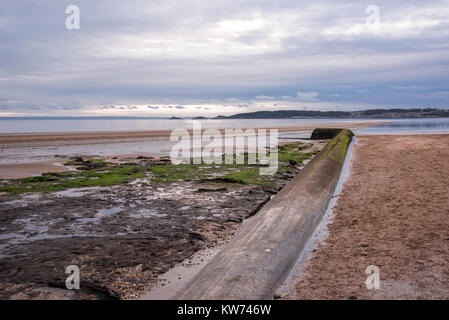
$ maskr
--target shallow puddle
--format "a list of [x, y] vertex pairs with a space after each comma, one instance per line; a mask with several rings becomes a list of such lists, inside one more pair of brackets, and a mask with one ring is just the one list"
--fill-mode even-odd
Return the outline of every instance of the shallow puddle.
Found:
[[164, 213], [159, 213], [155, 210], [147, 209], [142, 209], [137, 212], [130, 215], [131, 217], [138, 218], [145, 218], [160, 217], [158, 218], [166, 217], [169, 215]]
[[123, 209], [122, 207], [112, 207], [114, 208], [105, 209], [101, 209], [97, 211], [98, 214], [104, 216], [115, 214], [120, 212], [124, 210]]

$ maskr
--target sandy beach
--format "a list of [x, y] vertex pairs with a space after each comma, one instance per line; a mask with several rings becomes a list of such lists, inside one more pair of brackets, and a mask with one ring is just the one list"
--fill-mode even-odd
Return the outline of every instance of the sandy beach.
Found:
[[[141, 296], [155, 298], [168, 281], [184, 283], [193, 264], [203, 265], [208, 258], [200, 256], [199, 262], [191, 262], [193, 254], [208, 250], [215, 250], [239, 228], [240, 222], [252, 216], [300, 170], [300, 165], [290, 174], [273, 177], [273, 186], [255, 185], [238, 185], [213, 181], [216, 172], [212, 173], [210, 182], [178, 181], [161, 184], [153, 183], [154, 174], [150, 172], [143, 178], [127, 185], [78, 189], [3, 197], [1, 204], [3, 233], [0, 243], [0, 264], [4, 270], [0, 275], [5, 284], [0, 296], [15, 299], [131, 299]], [[313, 250], [292, 281], [290, 293], [281, 297], [288, 299], [448, 299], [449, 286], [447, 262], [449, 258], [449, 201], [446, 194], [449, 183], [449, 166], [446, 160], [449, 155], [449, 135], [419, 135], [357, 136], [350, 166], [351, 175], [346, 181], [335, 205], [328, 229], [328, 237]], [[1, 163], [0, 168], [3, 175], [28, 175], [32, 172], [70, 170], [61, 164], [70, 157], [53, 154], [59, 151], [85, 150], [89, 146], [89, 154], [109, 146], [115, 153], [100, 157], [114, 164], [127, 163], [133, 167], [153, 166], [152, 159], [125, 152], [131, 140], [140, 148], [148, 138], [123, 136], [114, 132], [106, 139], [93, 135], [82, 142], [72, 138], [73, 133], [56, 134], [55, 139], [68, 135], [68, 140], [52, 140], [53, 134], [43, 140], [2, 144], [3, 150], [23, 144], [22, 150], [37, 150], [35, 162]], [[86, 289], [76, 294], [64, 290], [59, 282], [64, 266], [75, 262], [83, 266], [83, 273], [88, 279], [84, 284]], [[365, 287], [366, 269], [370, 264], [380, 268], [381, 289], [369, 290]], [[325, 145], [326, 140], [313, 142], [308, 151], [318, 151]], [[167, 141], [165, 136], [154, 132], [156, 141]], [[40, 161], [44, 149], [51, 161]], [[65, 143], [69, 144], [69, 149], [61, 149]], [[62, 145], [57, 151], [51, 148]]]
[[[334, 209], [334, 215], [328, 227], [328, 238], [316, 248], [295, 278], [294, 289], [287, 298], [292, 299], [449, 299], [449, 199], [447, 192], [449, 181], [449, 135], [411, 135], [409, 136], [358, 136], [351, 168], [351, 175], [344, 185]], [[368, 290], [365, 284], [367, 277], [364, 270], [371, 265], [377, 266], [380, 271], [380, 288]]]

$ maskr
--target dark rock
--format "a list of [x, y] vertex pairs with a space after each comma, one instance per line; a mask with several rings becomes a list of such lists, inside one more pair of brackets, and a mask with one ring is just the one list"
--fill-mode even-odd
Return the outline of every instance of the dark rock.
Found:
[[331, 139], [338, 135], [341, 131], [343, 129], [335, 128], [317, 128], [312, 132], [311, 139]]
[[226, 188], [210, 189], [205, 188], [201, 188], [196, 191], [198, 192], [225, 192], [229, 190]]
[[270, 194], [276, 194], [277, 192], [278, 191], [273, 188], [264, 188], [263, 191]]

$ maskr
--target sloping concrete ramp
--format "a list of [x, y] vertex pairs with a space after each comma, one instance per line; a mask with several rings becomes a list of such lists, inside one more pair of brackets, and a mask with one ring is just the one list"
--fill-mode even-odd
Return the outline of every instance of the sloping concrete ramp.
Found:
[[344, 129], [336, 132], [336, 136], [331, 140], [315, 158], [249, 221], [245, 222], [229, 244], [220, 251], [178, 294], [175, 298], [192, 300], [203, 299], [272, 299], [275, 288], [282, 282], [296, 262], [304, 246], [325, 212], [337, 184], [353, 133], [348, 130]]

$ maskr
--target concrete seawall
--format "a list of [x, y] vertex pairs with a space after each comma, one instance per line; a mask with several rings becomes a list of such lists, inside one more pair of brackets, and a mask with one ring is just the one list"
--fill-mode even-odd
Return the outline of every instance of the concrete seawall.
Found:
[[344, 129], [339, 132], [312, 161], [271, 200], [263, 207], [253, 219], [245, 222], [229, 244], [220, 251], [178, 294], [176, 298], [181, 299], [272, 299], [274, 290], [284, 279], [298, 258], [304, 246], [326, 210], [338, 181], [353, 133], [349, 130]]

